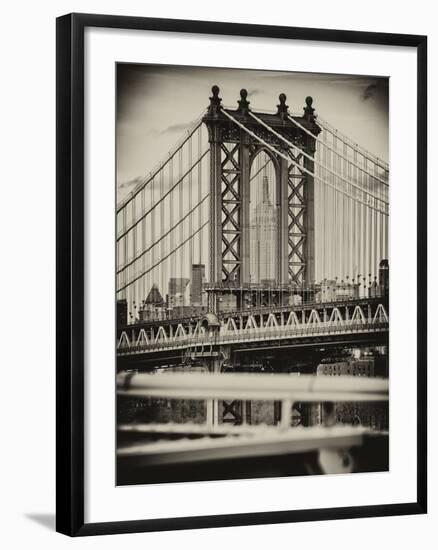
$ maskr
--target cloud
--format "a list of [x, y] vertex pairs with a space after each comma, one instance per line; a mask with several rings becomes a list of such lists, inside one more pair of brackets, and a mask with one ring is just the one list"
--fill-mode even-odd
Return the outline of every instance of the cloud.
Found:
[[142, 181], [143, 181], [143, 178], [139, 177], [136, 177], [136, 178], [120, 183], [118, 186], [119, 189], [129, 189], [136, 185]]
[[261, 90], [260, 90], [256, 88], [248, 90], [248, 97], [253, 97], [260, 94], [261, 92]]
[[191, 121], [180, 123], [173, 124], [167, 127], [160, 132], [162, 134], [176, 132], [180, 132], [188, 129], [194, 124], [194, 120], [191, 120]]
[[149, 190], [153, 189], [155, 193], [156, 192], [166, 192], [179, 179], [179, 175], [174, 174], [173, 180], [170, 180], [167, 174], [163, 174], [165, 175], [161, 179], [159, 174], [152, 179], [150, 178], [151, 174], [146, 174], [143, 176], [139, 176], [123, 182], [117, 185], [119, 193], [122, 190], [128, 193], [131, 191], [139, 184], [143, 184], [147, 181], [147, 189]]
[[370, 85], [370, 78], [354, 77], [352, 78], [333, 78], [335, 79], [328, 78], [327, 81], [330, 85], [335, 85], [337, 86], [342, 85], [358, 87], [362, 87]]
[[368, 99], [372, 98], [375, 93], [377, 89], [377, 83], [375, 82], [371, 83], [373, 84], [368, 85], [364, 91], [363, 92], [361, 97], [363, 101], [367, 101]]

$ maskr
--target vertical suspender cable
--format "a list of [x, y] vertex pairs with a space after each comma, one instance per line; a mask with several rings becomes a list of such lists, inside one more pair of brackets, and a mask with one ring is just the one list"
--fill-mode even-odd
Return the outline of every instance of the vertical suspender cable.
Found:
[[[144, 216], [141, 223], [141, 247], [142, 251], [146, 249], [146, 219]], [[145, 196], [146, 192], [144, 187], [141, 192], [141, 209], [142, 213], [145, 212], [146, 205], [145, 204]], [[142, 300], [145, 300], [147, 295], [147, 289], [145, 285], [145, 281], [144, 277], [141, 281], [142, 285], [141, 284]], [[141, 272], [144, 273], [146, 269], [146, 254], [143, 254], [141, 261]]]
[[[388, 247], [389, 239], [388, 226], [389, 216], [382, 216], [383, 220], [383, 232], [384, 236], [383, 241], [383, 255], [385, 259], [389, 259], [389, 252]], [[388, 209], [388, 213], [389, 215], [389, 211]]]
[[[370, 204], [370, 211], [371, 216], [370, 223], [371, 224], [370, 231], [370, 246], [371, 250], [370, 261], [370, 288], [371, 288], [375, 271], [374, 264], [375, 266], [375, 251], [374, 247], [375, 239], [375, 219], [376, 213], [374, 209], [374, 200], [370, 195], [367, 202]], [[371, 193], [372, 185], [372, 179], [368, 176], [368, 188]], [[367, 160], [367, 165], [369, 162]]]
[[[327, 188], [328, 202], [328, 210], [331, 214], [328, 219], [327, 236], [328, 250], [329, 272], [329, 277], [330, 281], [334, 277], [333, 270], [333, 258], [334, 256], [333, 245], [332, 245], [334, 237], [332, 224], [333, 222], [333, 215], [332, 215], [334, 207], [333, 200], [333, 191], [331, 187]], [[333, 154], [331, 150], [328, 154], [328, 165], [330, 165]]]
[[[334, 190], [333, 197], [334, 205], [333, 228], [333, 240], [334, 246], [333, 250], [334, 266], [334, 278], [336, 279], [337, 275], [338, 263], [338, 248], [339, 250], [338, 241], [337, 223], [338, 219], [338, 209], [337, 207], [338, 197]], [[332, 162], [333, 168], [335, 165], [336, 157], [334, 152], [332, 158]], [[335, 139], [333, 139], [334, 145], [336, 144]], [[333, 176], [329, 179], [333, 180]]]
[[[383, 244], [384, 242], [383, 225], [384, 219], [383, 221], [384, 216], [383, 215], [379, 215], [379, 231], [380, 243], [379, 247], [380, 253], [380, 260], [384, 259], [384, 248]], [[379, 184], [380, 191], [383, 193], [383, 191], [381, 185]]]
[[[353, 220], [354, 242], [353, 263], [353, 267], [355, 282], [357, 285], [360, 281], [358, 276], [361, 274], [360, 265], [360, 203], [353, 199]], [[354, 176], [352, 176], [356, 183], [359, 183], [359, 171], [357, 167], [353, 167], [352, 171]], [[353, 194], [357, 195], [357, 191]], [[354, 150], [352, 154], [354, 157]], [[360, 286], [359, 291], [360, 293]]]
[[[369, 202], [371, 209], [371, 213], [370, 211], [371, 216], [370, 239], [370, 247], [371, 251], [370, 258], [370, 265], [371, 281], [374, 275], [375, 255], [374, 245], [375, 239], [374, 233], [375, 229], [375, 216], [376, 212], [374, 210], [374, 200], [371, 198], [369, 196], [367, 202]], [[367, 177], [369, 189], [371, 192], [372, 182], [371, 178]], [[368, 160], [367, 163], [368, 165]]]
[[[179, 211], [178, 220], [181, 220], [183, 217], [183, 200], [184, 198], [182, 190], [183, 187], [182, 182], [178, 185], [179, 191], [179, 195], [178, 199], [179, 203]], [[183, 245], [179, 251], [180, 263], [178, 277], [183, 278], [183, 266], [184, 250], [185, 246]], [[183, 172], [183, 160], [182, 149], [180, 149], [179, 154], [179, 173], [181, 179]], [[181, 242], [185, 241], [184, 240], [184, 226], [182, 223], [181, 228]]]
[[[202, 160], [198, 166], [198, 202], [201, 202], [202, 196]], [[203, 254], [202, 245], [203, 241], [202, 236], [203, 231], [200, 231], [199, 236], [199, 245], [198, 260], [198, 264], [202, 264], [202, 260]], [[198, 132], [198, 158], [201, 156], [202, 144], [202, 125]], [[198, 211], [198, 227], [200, 227], [202, 222], [201, 223], [202, 217], [202, 205]]]
[[159, 289], [161, 294], [163, 295], [165, 272], [164, 273], [165, 266], [163, 260], [162, 260], [165, 256], [165, 250], [164, 248], [165, 240], [163, 237], [165, 232], [165, 228], [164, 224], [165, 220], [164, 203], [164, 169], [161, 169], [160, 172], [159, 182], [160, 186], [160, 194], [159, 198], [161, 202], [160, 203], [160, 236], [159, 234], [160, 242], [160, 263], [159, 270], [160, 274]]
[[[336, 275], [338, 278], [338, 283], [342, 276], [342, 239], [343, 235], [342, 226], [342, 205], [343, 195], [336, 193], [337, 211], [336, 219], [337, 233], [337, 262]], [[334, 158], [334, 170], [338, 172], [339, 156], [336, 154]], [[333, 185], [337, 188], [335, 176], [333, 176]], [[336, 152], [338, 149], [338, 142], [336, 138]]]
[[[328, 215], [325, 216], [324, 223], [324, 247], [326, 251], [325, 256], [325, 263], [323, 277], [330, 279], [330, 242], [329, 229], [328, 224], [331, 216], [330, 213], [330, 188], [324, 187], [324, 207]], [[328, 166], [329, 158], [329, 152], [326, 147], [324, 149], [325, 166]], [[326, 139], [326, 133], [324, 130], [324, 139]]]
[[[176, 192], [172, 192], [169, 197], [170, 207], [170, 215], [169, 226], [172, 227], [174, 223], [174, 206], [175, 200], [174, 193], [176, 196]], [[168, 279], [171, 277], [175, 277], [175, 272], [176, 254], [172, 254], [170, 258], [170, 271]], [[172, 186], [174, 178], [174, 158], [173, 156], [169, 165], [169, 185]], [[174, 250], [175, 243], [174, 242], [174, 233], [175, 232], [171, 231], [170, 236], [170, 251]]]
[[[318, 224], [319, 233], [321, 236], [321, 252], [322, 264], [320, 272], [318, 279], [321, 280], [327, 272], [325, 264], [325, 234], [326, 212], [326, 191], [325, 186], [318, 186], [319, 193], [319, 200], [321, 215], [321, 222], [322, 223]], [[325, 169], [326, 165], [326, 147], [319, 147], [320, 156], [322, 159], [322, 164]], [[325, 142], [325, 131], [323, 137], [323, 142]], [[320, 169], [320, 175], [322, 178], [323, 174]]]
[[[375, 277], [377, 274], [377, 269], [379, 261], [378, 248], [378, 242], [379, 244], [378, 235], [378, 218], [379, 214], [376, 209], [374, 216], [374, 251], [375, 257], [373, 267]], [[374, 200], [374, 206], [377, 206], [378, 199], [379, 195], [379, 191], [375, 181], [373, 183], [373, 189], [376, 196]], [[376, 169], [378, 165], [374, 165]]]
[[[343, 265], [341, 277], [345, 282], [345, 278], [348, 271], [348, 245], [349, 247], [348, 238], [348, 201], [346, 195], [344, 194], [342, 199], [343, 207], [342, 217], [343, 247], [342, 246]], [[339, 156], [339, 161], [340, 167], [339, 171], [345, 178], [345, 164], [342, 158]], [[348, 191], [348, 187], [346, 190]]]
[[[365, 209], [364, 205], [360, 203], [359, 206], [360, 218], [358, 226], [359, 237], [360, 241], [360, 255], [359, 259], [360, 263], [360, 268], [359, 270], [361, 275], [362, 278], [366, 270], [365, 269], [365, 264], [364, 260], [365, 256], [365, 233], [364, 235], [365, 227]], [[362, 185], [363, 179], [362, 173], [359, 173], [358, 178]], [[358, 156], [358, 163], [361, 163], [361, 158], [362, 157]]]
[[[365, 241], [366, 259], [365, 273], [367, 278], [367, 285], [368, 283], [370, 274], [371, 266], [371, 239], [372, 213], [371, 208], [367, 206], [365, 207], [366, 213], [366, 237]], [[364, 187], [368, 189], [368, 176], [364, 174]], [[367, 159], [363, 158], [364, 165], [367, 167]], [[369, 204], [368, 199], [365, 203]]]
[[[132, 239], [132, 254], [129, 259], [131, 260], [136, 254], [136, 234], [137, 236], [136, 227], [131, 231]], [[135, 281], [132, 286], [133, 294], [133, 301], [136, 306], [137, 304], [137, 295], [138, 281]], [[134, 223], [136, 219], [136, 201], [134, 198], [131, 202], [132, 219], [132, 223]], [[135, 278], [136, 276], [135, 262], [132, 266], [133, 278]], [[136, 311], [134, 307], [134, 315]]]
[[[349, 183], [347, 190], [347, 269], [346, 271], [348, 276], [352, 277], [353, 273], [352, 264], [353, 237], [352, 226], [352, 218], [351, 213], [352, 207], [351, 200], [350, 196], [354, 189]], [[351, 181], [352, 176], [350, 168], [352, 165], [345, 160], [343, 160], [344, 169], [344, 173], [347, 180]], [[344, 143], [344, 151], [345, 157], [347, 154], [347, 147]]]
[[[193, 235], [193, 219], [191, 211], [193, 203], [193, 182], [192, 171], [190, 171], [189, 176], [189, 207], [190, 211], [189, 220], [189, 236]], [[189, 245], [189, 268], [188, 270], [189, 278], [192, 279], [192, 268], [194, 256], [194, 241], [193, 237], [191, 237]], [[188, 166], [191, 167], [192, 165], [192, 137], [189, 138], [188, 145]], [[190, 299], [190, 305], [192, 302], [192, 296]]]
[[[123, 246], [123, 266], [126, 266], [128, 262], [127, 253], [127, 236], [126, 233], [122, 240]], [[126, 207], [122, 209], [122, 214], [123, 232], [127, 231], [126, 230], [127, 225], [126, 214]], [[127, 270], [123, 271], [123, 279], [122, 283], [124, 287], [125, 286], [127, 281], [127, 275], [126, 271]], [[126, 300], [127, 298], [127, 290], [126, 288], [123, 292], [123, 296]]]
[[[156, 208], [154, 208], [151, 213], [151, 243], [153, 247], [151, 251], [151, 262], [152, 266], [155, 266], [156, 260], [156, 249], [155, 244], [156, 240], [155, 238], [156, 234], [155, 215]], [[155, 178], [153, 178], [150, 186], [151, 190], [151, 205], [154, 206], [155, 202]], [[149, 289], [150, 290], [154, 283], [155, 271], [154, 268], [151, 272], [150, 282]]]

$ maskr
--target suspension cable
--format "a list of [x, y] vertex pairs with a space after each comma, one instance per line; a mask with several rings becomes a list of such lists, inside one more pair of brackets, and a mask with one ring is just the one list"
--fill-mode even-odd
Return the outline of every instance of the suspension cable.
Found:
[[[255, 119], [259, 123], [284, 142], [290, 147], [302, 153], [305, 157], [318, 166], [322, 166], [322, 164], [317, 160], [302, 149], [291, 142], [286, 138], [277, 132], [270, 126], [251, 112], [249, 110], [249, 115]], [[323, 168], [339, 179], [348, 185], [355, 187], [364, 193], [370, 195], [374, 199], [378, 200], [387, 206], [389, 204], [383, 199], [375, 197], [372, 193], [365, 190], [356, 184], [352, 183], [336, 172], [328, 168]]]
[[153, 265], [144, 272], [134, 278], [116, 291], [118, 293], [122, 292], [126, 288], [132, 285], [136, 281], [140, 279], [156, 268], [161, 263], [168, 259], [168, 258], [174, 254], [181, 248], [186, 245], [188, 241], [196, 236], [210, 221], [208, 219], [204, 224], [197, 229], [193, 234], [188, 237], [175, 248], [168, 253], [168, 254]]
[[[321, 140], [306, 128], [289, 115], [287, 115], [289, 121], [299, 128], [314, 139], [323, 146], [326, 147], [339, 156], [372, 178], [377, 180], [385, 186], [389, 186], [388, 182], [375, 175], [370, 173], [364, 168], [357, 164], [345, 154], [341, 153], [335, 148], [330, 145], [326, 142], [321, 141]], [[344, 145], [349, 145], [343, 141]]]
[[[288, 162], [291, 162], [294, 166], [298, 167], [301, 171], [306, 173], [312, 177], [319, 180], [324, 184], [329, 186], [339, 193], [348, 195], [346, 192], [331, 184], [325, 179], [310, 171], [292, 159], [288, 157], [266, 142], [261, 138], [255, 134], [245, 126], [238, 121], [232, 116], [224, 110], [222, 110], [226, 117], [232, 121], [238, 126], [247, 132], [248, 134], [270, 150]], [[357, 201], [361, 203], [365, 206], [369, 208], [375, 209], [380, 212], [387, 217], [388, 214], [381, 210], [370, 205], [356, 197], [351, 197], [352, 199]]]
[[145, 186], [149, 185], [162, 169], [164, 169], [169, 162], [174, 158], [179, 151], [196, 131], [201, 127], [203, 114], [196, 119], [196, 120], [192, 129], [188, 131], [188, 133], [181, 142], [167, 158], [159, 164], [157, 168], [146, 177], [143, 181], [139, 183], [133, 191], [127, 196], [121, 200], [117, 207], [117, 213], [129, 204]]
[[374, 164], [378, 166], [386, 172], [390, 171], [389, 170], [389, 165], [384, 161], [371, 153], [356, 143], [355, 143], [346, 136], [333, 127], [326, 121], [318, 115], [318, 124], [325, 130], [354, 150], [356, 150], [363, 158], [370, 160]]
[[207, 154], [209, 151], [209, 147], [201, 156], [176, 182], [161, 198], [127, 228], [123, 232], [117, 236], [117, 241], [118, 241], [138, 225], [143, 218], [147, 216], [175, 189], [187, 176], [202, 160]]

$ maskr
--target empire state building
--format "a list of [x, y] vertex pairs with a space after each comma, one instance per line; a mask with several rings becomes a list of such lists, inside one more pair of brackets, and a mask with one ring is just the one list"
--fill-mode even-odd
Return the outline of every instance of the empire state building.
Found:
[[262, 189], [262, 196], [252, 212], [250, 228], [250, 252], [251, 280], [252, 282], [268, 284], [274, 282], [276, 278], [276, 262], [275, 264], [277, 241], [277, 209], [271, 200], [269, 190], [269, 182], [267, 176], [263, 176]]

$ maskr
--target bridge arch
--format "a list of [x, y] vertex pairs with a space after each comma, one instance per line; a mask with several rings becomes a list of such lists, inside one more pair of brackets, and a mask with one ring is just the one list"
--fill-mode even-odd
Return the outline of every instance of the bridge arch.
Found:
[[259, 147], [253, 153], [250, 158], [249, 197], [249, 249], [250, 283], [255, 283], [274, 288], [280, 279], [280, 269], [278, 239], [280, 233], [279, 218], [279, 203], [278, 198], [280, 194], [280, 167], [279, 162], [275, 155], [266, 147]]
[[280, 158], [275, 154], [267, 147], [263, 145], [254, 145], [251, 152], [250, 159], [250, 171], [253, 167], [254, 162], [258, 156], [264, 153], [272, 162], [276, 172], [276, 179], [280, 179]]

